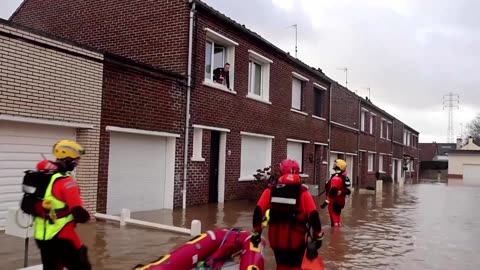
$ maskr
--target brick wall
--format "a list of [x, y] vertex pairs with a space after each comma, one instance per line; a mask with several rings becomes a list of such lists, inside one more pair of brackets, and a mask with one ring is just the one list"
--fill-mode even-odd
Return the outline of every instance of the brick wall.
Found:
[[186, 74], [188, 47], [188, 24], [189, 8], [186, 1], [178, 0], [159, 1], [125, 0], [107, 1], [85, 0], [81, 1], [71, 0], [27, 0], [18, 12], [11, 18], [14, 22], [53, 34], [58, 36], [113, 53], [131, 58], [149, 64], [161, 66], [173, 71]]
[[[316, 77], [311, 71], [295, 65], [283, 57], [279, 57], [266, 47], [232, 28], [228, 29], [221, 23], [202, 13], [197, 13], [194, 53], [194, 88], [192, 92], [192, 99], [191, 116], [192, 124], [197, 124], [231, 129], [227, 136], [227, 150], [231, 151], [231, 155], [226, 157], [226, 184], [225, 199], [246, 198], [252, 185], [252, 181], [240, 181], [241, 141], [240, 131], [243, 131], [275, 136], [272, 145], [272, 163], [278, 163], [287, 156], [287, 138], [311, 141], [304, 149], [304, 155], [305, 173], [313, 178], [314, 164], [308, 157], [313, 156], [314, 148], [313, 142], [321, 142], [326, 143], [328, 138], [328, 121], [313, 119], [313, 82], [329, 87], [327, 83]], [[205, 45], [206, 39], [205, 26], [239, 43], [235, 48], [235, 62], [231, 63], [234, 68], [234, 88], [236, 94], [230, 93], [204, 85], [203, 80], [205, 65]], [[272, 60], [270, 71], [270, 104], [263, 103], [246, 97], [248, 90], [248, 63], [249, 55], [248, 50], [252, 50]], [[304, 104], [303, 109], [308, 115], [291, 112], [292, 72], [296, 72], [311, 79], [304, 86]], [[208, 166], [209, 152], [207, 148], [210, 143], [208, 136], [204, 136], [203, 149], [206, 162], [192, 162], [190, 179], [192, 183], [205, 183], [209, 177]], [[206, 200], [205, 196], [190, 195], [193, 203], [200, 203]], [[325, 97], [325, 105], [328, 105], [328, 91]]]
[[86, 207], [91, 211], [95, 211], [96, 205], [100, 118], [102, 92], [103, 56], [99, 54], [14, 28], [4, 23], [0, 23], [0, 60], [1, 64], [0, 81], [0, 114], [27, 117], [37, 119], [73, 122], [93, 125], [93, 129], [77, 129], [77, 141], [86, 148], [86, 154], [77, 170], [76, 175]]
[[107, 58], [104, 68], [104, 90], [102, 105], [102, 111], [100, 157], [99, 190], [98, 210], [102, 212], [106, 210], [106, 199], [107, 192], [110, 133], [105, 130], [106, 126], [113, 126], [165, 132], [180, 134], [182, 136], [176, 139], [175, 182], [174, 187], [174, 207], [180, 207], [183, 199], [181, 194], [183, 174], [184, 125], [185, 113], [185, 88], [181, 85], [185, 82], [157, 72], [153, 72], [128, 63], [124, 63]]

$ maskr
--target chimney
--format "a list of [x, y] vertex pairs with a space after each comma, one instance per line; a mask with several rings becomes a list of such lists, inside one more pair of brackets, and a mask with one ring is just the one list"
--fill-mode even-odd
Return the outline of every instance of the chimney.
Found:
[[473, 138], [471, 135], [468, 139], [468, 144], [473, 144]]
[[462, 139], [461, 138], [457, 138], [456, 147], [457, 150], [461, 149], [462, 145]]

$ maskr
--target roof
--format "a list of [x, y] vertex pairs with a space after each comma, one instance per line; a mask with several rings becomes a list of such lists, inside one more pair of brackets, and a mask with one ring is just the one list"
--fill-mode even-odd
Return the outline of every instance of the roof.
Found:
[[462, 155], [480, 155], [480, 150], [453, 150], [448, 152], [448, 155], [453, 155], [451, 154], [457, 155], [455, 154]]
[[[342, 88], [347, 90], [351, 92], [364, 102], [368, 104], [389, 117], [393, 119], [400, 120], [394, 117], [390, 114], [385, 111], [372, 103], [359, 96], [349, 89], [341, 85], [323, 73], [321, 69], [312, 67], [297, 58], [292, 56], [264, 38], [258, 34], [242, 25], [231, 18], [222, 13], [200, 0], [192, 0], [190, 1], [196, 3], [199, 7], [220, 19], [225, 21], [230, 24], [238, 30], [260, 41], [288, 59], [290, 61], [308, 70], [312, 73], [324, 80], [328, 82], [337, 84]], [[407, 125], [401, 121], [403, 124], [410, 129], [418, 134], [419, 132]]]

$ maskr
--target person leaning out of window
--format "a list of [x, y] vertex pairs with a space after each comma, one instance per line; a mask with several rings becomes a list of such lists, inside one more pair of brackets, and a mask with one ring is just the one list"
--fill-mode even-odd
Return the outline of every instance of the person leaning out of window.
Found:
[[226, 85], [228, 89], [230, 89], [229, 74], [230, 63], [226, 63], [223, 68], [218, 68], [214, 69], [213, 74], [214, 74], [213, 79], [216, 83], [223, 84], [224, 80], [226, 83]]

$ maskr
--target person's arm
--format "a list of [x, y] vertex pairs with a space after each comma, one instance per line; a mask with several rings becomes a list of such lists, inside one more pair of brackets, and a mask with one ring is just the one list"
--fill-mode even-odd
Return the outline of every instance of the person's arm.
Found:
[[270, 199], [271, 191], [268, 187], [262, 194], [255, 208], [253, 218], [253, 231], [256, 232], [261, 232], [262, 230], [262, 225], [263, 219], [267, 210], [270, 208]]
[[76, 223], [85, 223], [89, 221], [90, 215], [88, 211], [84, 208], [82, 199], [81, 198], [79, 188], [77, 182], [71, 177], [67, 177], [58, 182], [55, 186], [58, 186], [60, 192], [64, 200], [73, 216]]
[[301, 198], [302, 205], [308, 218], [308, 222], [312, 229], [312, 236], [315, 242], [316, 249], [320, 248], [322, 244], [324, 234], [321, 227], [321, 223], [319, 215], [317, 211], [315, 203], [312, 196], [308, 191], [303, 191]]
[[316, 238], [320, 235], [322, 230], [321, 225], [320, 219], [316, 206], [314, 199], [308, 191], [304, 191], [302, 194], [301, 199], [302, 205], [306, 214], [308, 218], [308, 221], [313, 231], [313, 236]]

